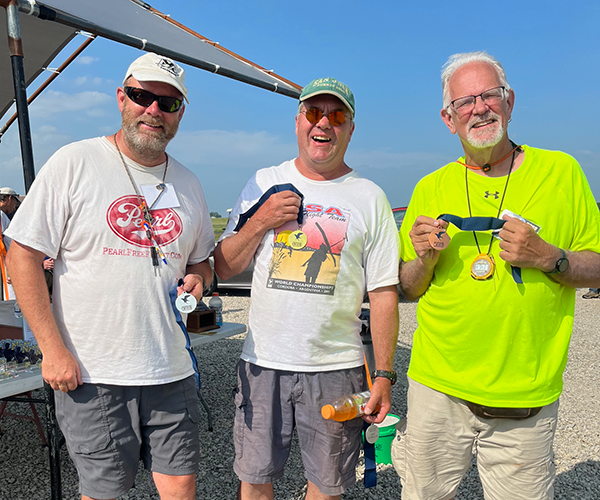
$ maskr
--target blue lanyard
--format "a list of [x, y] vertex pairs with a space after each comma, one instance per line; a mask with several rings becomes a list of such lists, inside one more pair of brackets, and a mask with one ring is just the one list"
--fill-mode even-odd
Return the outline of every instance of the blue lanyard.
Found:
[[[459, 229], [463, 231], [483, 231], [501, 229], [506, 221], [498, 218], [490, 217], [471, 217], [463, 218], [449, 214], [441, 214], [438, 218], [454, 225]], [[523, 284], [520, 267], [511, 266], [512, 275], [516, 284]]]
[[200, 396], [201, 386], [200, 376], [199, 372], [197, 359], [192, 349], [191, 344], [190, 338], [180, 312], [175, 306], [175, 302], [177, 298], [177, 285], [169, 292], [170, 302], [177, 322], [180, 327], [181, 328], [186, 340], [186, 345], [185, 347], [189, 354], [191, 359], [195, 374], [196, 381], [198, 393]]

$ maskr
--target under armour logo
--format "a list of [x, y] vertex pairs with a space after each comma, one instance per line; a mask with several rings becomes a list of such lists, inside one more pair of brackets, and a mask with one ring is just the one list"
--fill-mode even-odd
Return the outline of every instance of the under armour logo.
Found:
[[499, 191], [495, 191], [494, 193], [490, 193], [489, 191], [485, 191], [485, 198], [488, 198], [490, 196], [494, 196], [495, 199], [498, 199], [499, 197]]

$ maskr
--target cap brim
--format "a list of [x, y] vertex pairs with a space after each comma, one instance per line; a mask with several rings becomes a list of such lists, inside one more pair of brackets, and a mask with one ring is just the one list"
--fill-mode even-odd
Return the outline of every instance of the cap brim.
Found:
[[338, 94], [332, 91], [328, 90], [317, 90], [306, 95], [301, 98], [300, 102], [303, 102], [308, 99], [314, 97], [318, 95], [331, 95], [339, 99], [347, 108], [351, 113], [354, 118], [355, 111], [347, 100]]

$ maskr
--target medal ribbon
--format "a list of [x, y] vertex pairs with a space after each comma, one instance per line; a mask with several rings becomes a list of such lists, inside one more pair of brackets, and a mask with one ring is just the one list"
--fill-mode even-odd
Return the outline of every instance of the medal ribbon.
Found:
[[199, 397], [201, 397], [201, 384], [199, 371], [197, 359], [192, 349], [189, 334], [186, 327], [184, 323], [180, 312], [177, 308], [175, 304], [177, 297], [177, 284], [169, 293], [170, 300], [171, 304], [177, 323], [181, 328], [186, 340], [186, 344], [185, 347], [188, 352], [190, 356], [195, 374], [196, 381], [198, 393]]
[[[364, 488], [370, 488], [376, 486], [377, 482], [377, 476], [375, 454], [375, 450], [374, 443], [368, 443], [366, 437], [363, 439], [364, 457], [365, 468], [364, 475]], [[369, 426], [368, 422], [363, 422], [363, 433], [366, 433], [366, 431]]]
[[[450, 214], [442, 214], [437, 218], [453, 224], [453, 225], [462, 231], [484, 231], [501, 229], [506, 221], [498, 218], [490, 217], [469, 217], [463, 218]], [[523, 284], [521, 274], [521, 270], [519, 267], [511, 266], [512, 274], [515, 283], [519, 284]]]
[[[363, 422], [363, 430], [364, 436], [363, 443], [365, 467], [363, 480], [365, 488], [370, 488], [376, 486], [377, 482], [377, 476], [374, 443], [370, 443], [366, 438], [366, 432], [370, 424]], [[365, 367], [367, 382], [370, 391], [372, 388], [372, 382], [369, 365], [368, 365], [366, 353], [364, 353]], [[368, 344], [361, 338], [363, 341], [363, 349], [369, 349], [372, 355], [373, 348], [370, 340]]]
[[300, 196], [301, 200], [298, 216], [298, 224], [302, 224], [303, 216], [303, 204], [304, 196], [292, 183], [287, 183], [283, 184], [275, 185], [268, 189], [252, 207], [244, 213], [239, 216], [239, 219], [234, 231], [238, 232], [244, 225], [273, 194], [284, 191], [291, 191]]

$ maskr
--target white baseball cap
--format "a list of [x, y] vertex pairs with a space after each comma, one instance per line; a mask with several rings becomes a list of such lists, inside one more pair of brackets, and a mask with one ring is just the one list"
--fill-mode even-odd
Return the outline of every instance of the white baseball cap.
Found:
[[17, 197], [19, 196], [12, 188], [8, 187], [4, 187], [0, 188], [0, 195], [8, 195]]
[[169, 58], [153, 53], [147, 53], [134, 61], [129, 67], [125, 76], [123, 83], [131, 76], [140, 82], [151, 81], [162, 82], [170, 85], [179, 90], [187, 102], [189, 103], [187, 96], [187, 89], [185, 85], [185, 74], [183, 68]]

